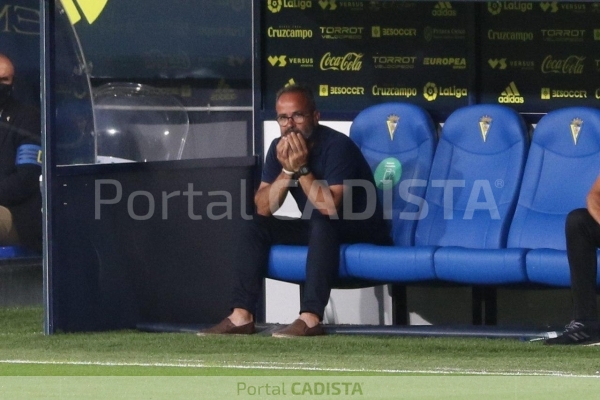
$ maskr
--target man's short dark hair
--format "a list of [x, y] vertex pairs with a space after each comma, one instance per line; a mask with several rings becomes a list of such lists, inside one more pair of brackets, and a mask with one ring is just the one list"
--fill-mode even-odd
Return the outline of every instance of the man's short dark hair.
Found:
[[303, 95], [307, 99], [310, 110], [308, 111], [312, 112], [316, 110], [316, 104], [313, 92], [307, 85], [301, 84], [291, 84], [282, 88], [277, 92], [276, 97], [276, 103], [281, 96], [286, 93], [299, 93]]

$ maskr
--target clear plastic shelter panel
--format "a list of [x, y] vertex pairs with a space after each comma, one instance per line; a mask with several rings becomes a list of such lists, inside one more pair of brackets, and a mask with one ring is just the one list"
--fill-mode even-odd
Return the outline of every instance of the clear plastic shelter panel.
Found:
[[[252, 154], [252, 3], [212, 1], [200, 2], [177, 0], [167, 3], [158, 0], [134, 1], [101, 0], [92, 2], [61, 0], [56, 2], [55, 20], [56, 148], [56, 165], [165, 161], [201, 158], [248, 156]], [[220, 144], [227, 140], [227, 148]]]

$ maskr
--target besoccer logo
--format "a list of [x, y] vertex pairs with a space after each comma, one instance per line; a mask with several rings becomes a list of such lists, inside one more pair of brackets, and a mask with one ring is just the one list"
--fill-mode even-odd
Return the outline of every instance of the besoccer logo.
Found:
[[429, 101], [433, 101], [437, 98], [438, 94], [438, 89], [435, 83], [429, 82], [425, 85], [424, 89], [423, 94], [426, 100]]
[[269, 0], [268, 7], [269, 11], [273, 12], [271, 13], [276, 13], [280, 11], [282, 7], [283, 0]]

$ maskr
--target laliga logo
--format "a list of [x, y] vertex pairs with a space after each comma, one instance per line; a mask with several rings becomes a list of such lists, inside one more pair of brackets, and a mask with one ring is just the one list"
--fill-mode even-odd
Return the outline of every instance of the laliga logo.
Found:
[[438, 89], [435, 83], [429, 82], [425, 85], [423, 94], [426, 100], [429, 101], [433, 101], [437, 98], [438, 94]]
[[270, 0], [268, 4], [268, 8], [272, 13], [276, 13], [280, 11], [282, 7], [283, 0]]
[[488, 9], [489, 13], [493, 15], [497, 15], [500, 14], [502, 7], [500, 2], [498, 1], [494, 1], [496, 2], [488, 2]]

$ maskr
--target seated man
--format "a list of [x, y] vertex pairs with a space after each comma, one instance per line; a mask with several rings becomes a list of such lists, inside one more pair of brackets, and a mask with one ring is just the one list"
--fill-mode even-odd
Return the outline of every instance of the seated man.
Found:
[[[300, 85], [290, 85], [280, 90], [276, 97], [276, 118], [281, 130], [281, 137], [274, 140], [269, 148], [263, 169], [261, 183], [255, 195], [256, 214], [243, 231], [241, 239], [236, 245], [238, 255], [235, 267], [237, 273], [232, 302], [232, 313], [219, 324], [198, 334], [250, 334], [255, 332], [254, 309], [262, 288], [262, 280], [266, 277], [270, 247], [275, 244], [309, 245], [306, 266], [306, 278], [302, 293], [300, 315], [292, 324], [273, 334], [274, 337], [314, 336], [324, 334], [321, 322], [339, 268], [341, 243], [368, 242], [379, 244], [391, 244], [388, 227], [383, 218], [383, 211], [375, 195], [373, 174], [360, 150], [348, 136], [319, 124], [320, 114], [317, 110], [313, 94], [308, 88]], [[297, 219], [278, 218], [272, 215], [281, 206], [288, 192], [293, 196], [303, 216]], [[372, 191], [364, 190], [365, 184], [372, 186]], [[362, 184], [353, 185], [353, 180]]]
[[10, 59], [4, 55], [0, 53], [0, 246], [20, 244], [41, 252], [42, 242], [42, 225], [41, 198], [39, 180], [41, 173], [41, 128], [39, 111], [22, 104], [12, 97], [12, 91], [14, 76], [14, 67]]
[[565, 227], [567, 252], [569, 262], [571, 279], [571, 289], [573, 304], [573, 319], [560, 336], [546, 340], [544, 344], [553, 345], [588, 344], [600, 342], [600, 325], [598, 321], [596, 292], [597, 270], [597, 250], [600, 246], [600, 175], [594, 183], [586, 199], [587, 208], [573, 210], [568, 214]]

